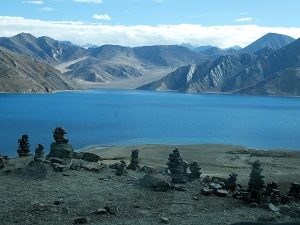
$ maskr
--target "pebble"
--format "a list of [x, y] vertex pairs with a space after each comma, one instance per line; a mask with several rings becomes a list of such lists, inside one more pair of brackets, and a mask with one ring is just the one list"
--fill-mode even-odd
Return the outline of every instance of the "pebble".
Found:
[[106, 209], [102, 208], [98, 208], [95, 212], [95, 214], [99, 214], [99, 215], [103, 214], [107, 214], [108, 212]]
[[160, 221], [165, 224], [168, 224], [170, 220], [169, 218], [165, 217], [160, 217]]

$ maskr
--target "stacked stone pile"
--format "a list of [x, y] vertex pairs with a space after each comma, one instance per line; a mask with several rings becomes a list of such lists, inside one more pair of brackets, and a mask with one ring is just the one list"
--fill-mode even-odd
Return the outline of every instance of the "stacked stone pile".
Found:
[[69, 144], [69, 140], [65, 138], [66, 133], [67, 134], [66, 130], [62, 127], [57, 127], [53, 132], [53, 137], [55, 141], [55, 142], [52, 143], [50, 148], [50, 152], [48, 156], [49, 157], [66, 158], [72, 158], [73, 156], [73, 147]]
[[260, 161], [256, 160], [252, 165], [252, 170], [250, 174], [250, 178], [248, 184], [248, 193], [249, 191], [251, 201], [258, 203], [261, 203], [263, 200], [264, 195], [266, 190], [265, 187], [265, 177], [262, 175], [263, 169], [261, 165]]
[[182, 157], [178, 149], [176, 148], [173, 152], [169, 154], [169, 158], [167, 163], [171, 178], [173, 183], [179, 183], [183, 184], [187, 182], [185, 171], [186, 171], [186, 167]]
[[131, 158], [129, 166], [128, 165], [127, 169], [136, 170], [140, 169], [139, 160], [139, 150], [137, 149], [135, 150], [133, 150], [131, 154]]
[[194, 161], [189, 165], [190, 171], [191, 172], [189, 176], [191, 180], [198, 179], [199, 179], [202, 173], [199, 171], [201, 170], [200, 166], [199, 166], [197, 161]]
[[29, 139], [28, 135], [24, 134], [26, 135], [22, 135], [22, 137], [18, 140], [19, 146], [17, 152], [20, 158], [21, 157], [25, 157], [30, 156], [30, 148]]
[[35, 161], [39, 161], [43, 162], [46, 158], [46, 156], [44, 150], [44, 146], [40, 144], [39, 143], [35, 151], [34, 159]]

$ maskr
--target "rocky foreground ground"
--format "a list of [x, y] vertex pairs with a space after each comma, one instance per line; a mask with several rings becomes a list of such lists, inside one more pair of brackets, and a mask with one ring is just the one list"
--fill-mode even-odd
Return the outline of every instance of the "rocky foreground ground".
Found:
[[[203, 179], [196, 180], [182, 185], [176, 185], [170, 190], [163, 192], [141, 185], [141, 179], [150, 171], [135, 171], [129, 170], [123, 175], [117, 176], [114, 169], [107, 166], [122, 160], [129, 162], [131, 150], [138, 147], [140, 151], [140, 164], [154, 169], [159, 173], [164, 173], [169, 153], [173, 150], [175, 146], [148, 145], [144, 146], [105, 148], [93, 148], [88, 151], [99, 154], [102, 160], [96, 163], [81, 161], [80, 168], [59, 168], [47, 163], [33, 162], [33, 157], [15, 158], [9, 160], [7, 165], [0, 170], [0, 220], [2, 225], [23, 224], [48, 224], [110, 224], [174, 224], [231, 224], [243, 221], [279, 222], [294, 221], [300, 221], [300, 207], [297, 201], [272, 209], [268, 207], [250, 207], [241, 200], [233, 198], [230, 193], [227, 198], [213, 195], [207, 196], [202, 194], [202, 188], [208, 185]], [[185, 160], [189, 161], [197, 160], [202, 168], [202, 177], [208, 176], [228, 177], [229, 172], [235, 172], [239, 174], [238, 183], [246, 186], [252, 163], [258, 158], [262, 163], [266, 180], [279, 182], [281, 193], [287, 192], [290, 182], [300, 182], [300, 154], [293, 152], [273, 152], [263, 153], [242, 148], [238, 146], [206, 145], [194, 145], [192, 146], [178, 146]]]

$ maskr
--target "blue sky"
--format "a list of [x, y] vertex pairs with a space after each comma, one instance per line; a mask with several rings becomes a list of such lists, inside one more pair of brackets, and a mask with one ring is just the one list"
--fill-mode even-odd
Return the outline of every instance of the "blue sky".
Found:
[[[300, 5], [300, 0], [180, 0], [0, 0], [0, 36], [6, 36], [13, 35], [21, 31], [30, 32], [37, 36], [42, 35], [53, 36], [60, 39], [68, 39], [76, 43], [82, 44], [86, 42], [97, 44], [112, 42], [108, 44], [136, 45], [163, 44], [174, 44], [180, 42], [190, 42], [196, 45], [210, 44], [225, 47], [234, 44], [245, 45], [267, 32], [280, 32], [296, 37], [300, 37], [300, 20], [298, 12]], [[75, 37], [76, 23], [80, 23], [77, 33], [83, 38]], [[65, 36], [60, 29], [64, 28]], [[84, 35], [83, 31], [92, 34]], [[244, 32], [242, 36], [237, 32]], [[172, 34], [178, 38], [172, 37]], [[207, 33], [206, 37], [203, 33]], [[122, 34], [124, 38], [120, 38]]]

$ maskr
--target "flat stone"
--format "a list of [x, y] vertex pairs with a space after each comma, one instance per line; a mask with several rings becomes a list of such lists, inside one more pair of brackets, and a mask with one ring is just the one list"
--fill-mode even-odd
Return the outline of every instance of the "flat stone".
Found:
[[218, 190], [222, 188], [222, 186], [216, 183], [210, 183], [209, 186], [209, 188], [214, 190]]
[[217, 196], [226, 197], [228, 196], [229, 192], [225, 190], [217, 190], [216, 193]]
[[209, 188], [204, 188], [203, 187], [202, 192], [204, 195], [209, 195], [214, 194], [214, 190]]

